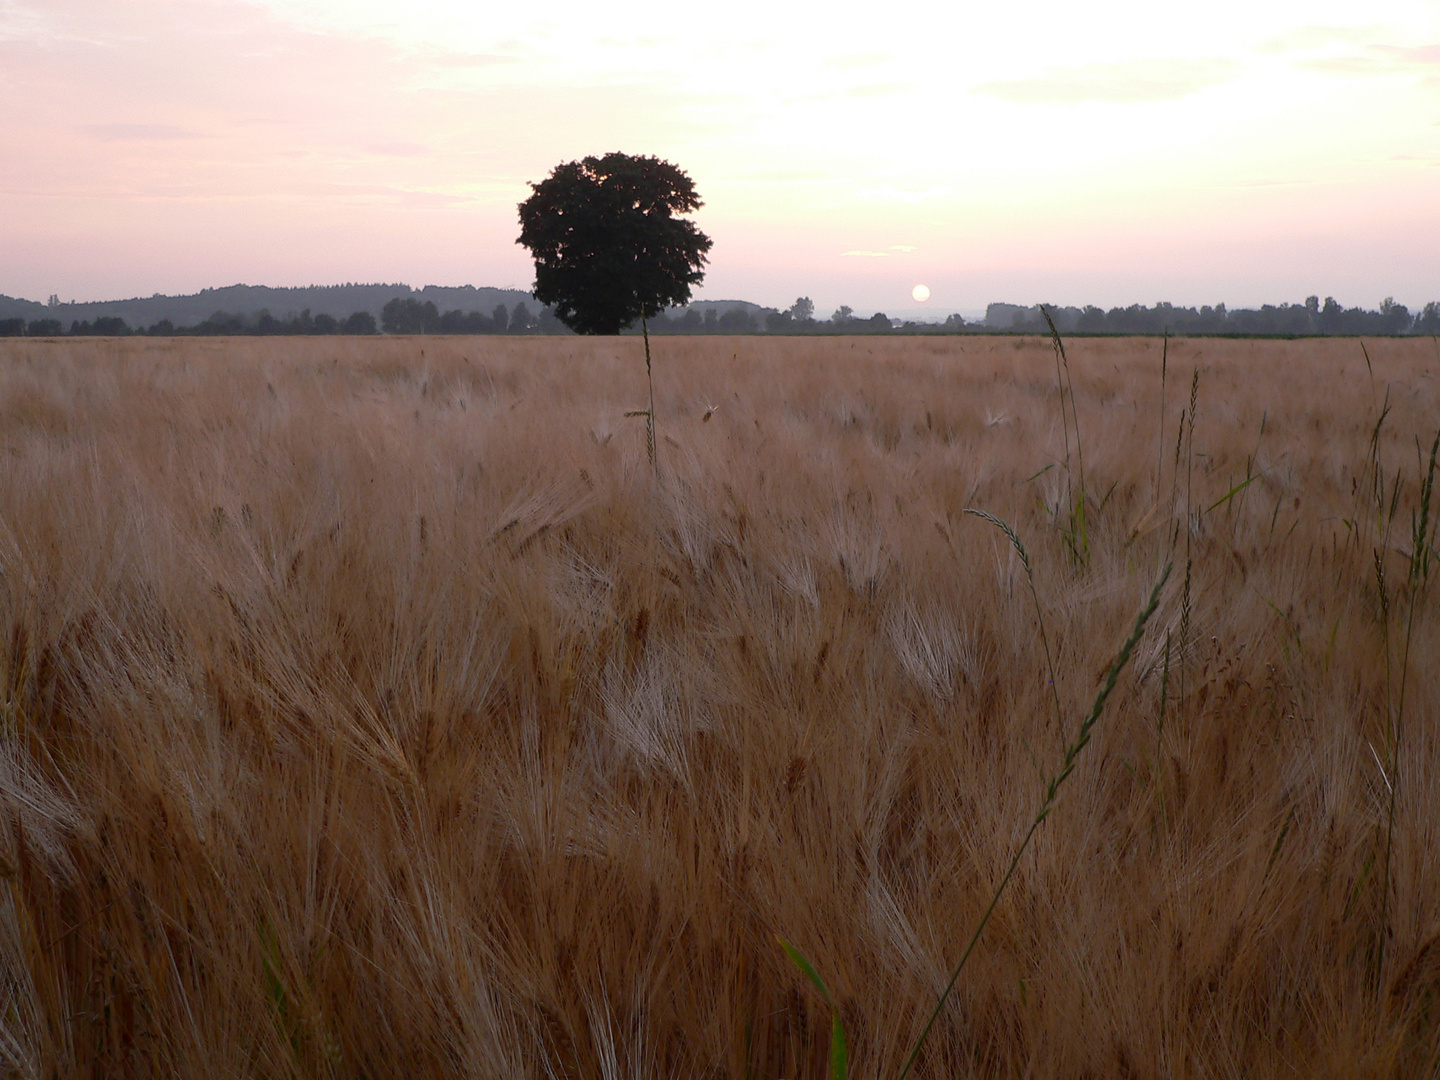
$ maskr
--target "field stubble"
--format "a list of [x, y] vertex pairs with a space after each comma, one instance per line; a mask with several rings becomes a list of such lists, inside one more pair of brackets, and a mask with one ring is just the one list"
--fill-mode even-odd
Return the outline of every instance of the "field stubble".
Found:
[[[1045, 339], [666, 339], [655, 344], [659, 484], [644, 457], [644, 363], [633, 339], [16, 342], [0, 350], [0, 1065], [19, 1076], [467, 1076], [594, 1080], [823, 1076], [830, 1011], [775, 944], [781, 934], [812, 960], [839, 1002], [857, 1077], [895, 1076], [1042, 800], [1051, 775], [1163, 563], [1177, 569], [1056, 809], [1037, 833], [917, 1062], [915, 1076], [1425, 1076], [1440, 1054], [1440, 762], [1434, 597], [1408, 585], [1412, 514], [1440, 409], [1440, 354], [1426, 341], [1290, 342], [1170, 341], [1163, 411], [1160, 340], [1068, 342], [1075, 424], [1063, 429], [1055, 356]], [[1023, 567], [1007, 538], [968, 506], [1013, 524], [1033, 560], [1044, 644]], [[1084, 530], [1074, 513], [1084, 447]]]

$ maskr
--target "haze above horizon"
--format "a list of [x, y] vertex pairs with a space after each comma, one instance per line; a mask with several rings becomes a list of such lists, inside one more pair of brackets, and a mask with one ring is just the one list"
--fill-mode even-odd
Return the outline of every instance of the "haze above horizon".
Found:
[[930, 311], [983, 308], [987, 302], [1254, 304], [1321, 295], [1371, 307], [1388, 294], [1416, 309], [1440, 292], [1440, 4], [1422, 1], [1217, 3], [1195, 14], [1114, 0], [1084, 7], [1037, 1], [1006, 8], [916, 3], [899, 10], [840, 3], [816, 20], [809, 6], [742, 1], [722, 9], [629, 3], [479, 10], [452, 0], [415, 0], [402, 10], [380, 0], [0, 0], [0, 82], [11, 105], [1, 119], [0, 294], [84, 299], [185, 292], [241, 279], [281, 286], [370, 279], [529, 287], [532, 269], [516, 239], [516, 205], [557, 162], [614, 149], [663, 156], [689, 171], [706, 201], [696, 220], [716, 241], [701, 299], [738, 296], [783, 308], [806, 293], [822, 312], [841, 303], [899, 314], [921, 310], [910, 291], [928, 284]]

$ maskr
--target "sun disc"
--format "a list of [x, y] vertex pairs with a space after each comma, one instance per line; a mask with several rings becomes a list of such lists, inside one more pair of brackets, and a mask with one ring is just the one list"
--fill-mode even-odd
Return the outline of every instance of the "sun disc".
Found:
[[916, 284], [912, 291], [912, 296], [915, 301], [923, 303], [928, 300], [931, 294], [929, 287], [923, 284]]

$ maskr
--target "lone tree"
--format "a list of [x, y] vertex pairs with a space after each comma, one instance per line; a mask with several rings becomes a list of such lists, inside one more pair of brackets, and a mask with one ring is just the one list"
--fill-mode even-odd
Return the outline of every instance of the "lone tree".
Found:
[[679, 218], [703, 205], [688, 174], [659, 158], [613, 153], [558, 165], [546, 179], [531, 186], [533, 194], [519, 206], [521, 233], [517, 242], [530, 250], [536, 265], [535, 297], [553, 307], [559, 319], [579, 334], [616, 334], [639, 319], [643, 323], [669, 307], [687, 304], [693, 286], [699, 283], [712, 241], [690, 221]]
[[531, 185], [533, 194], [519, 206], [521, 234], [516, 242], [531, 250], [536, 266], [535, 297], [545, 304], [552, 305], [558, 318], [577, 333], [613, 335], [640, 319], [644, 341], [650, 408], [633, 414], [646, 417], [647, 455], [659, 478], [656, 454], [653, 379], [647, 321], [669, 307], [688, 303], [692, 287], [700, 282], [712, 241], [692, 223], [676, 216], [697, 210], [702, 204], [687, 173], [659, 158], [616, 153], [559, 164], [545, 181]]

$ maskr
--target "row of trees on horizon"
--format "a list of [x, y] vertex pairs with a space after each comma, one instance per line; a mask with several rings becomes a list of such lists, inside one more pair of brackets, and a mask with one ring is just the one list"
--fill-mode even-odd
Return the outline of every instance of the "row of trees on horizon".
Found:
[[[1300, 304], [1264, 305], [1257, 309], [1229, 309], [1224, 305], [1184, 308], [1161, 302], [1150, 308], [1138, 304], [1106, 311], [1094, 306], [1046, 309], [1060, 331], [1081, 334], [1148, 334], [1276, 336], [1336, 335], [1340, 336], [1426, 334], [1440, 333], [1440, 302], [1430, 302], [1418, 313], [1411, 313], [1406, 306], [1386, 297], [1377, 310], [1342, 306], [1331, 296], [1322, 301], [1313, 295]], [[1012, 305], [992, 304], [987, 312], [986, 325], [1018, 332], [1044, 332], [1048, 329], [1039, 306], [1024, 309]]]
[[[861, 318], [844, 305], [827, 318], [817, 319], [812, 300], [802, 296], [785, 311], [738, 303], [727, 309], [690, 307], [648, 320], [651, 335], [776, 334], [865, 334], [1048, 333], [1047, 312], [1059, 331], [1068, 334], [1124, 335], [1349, 336], [1440, 335], [1440, 302], [1430, 302], [1417, 314], [1388, 297], [1377, 310], [1343, 306], [1333, 299], [1312, 296], [1300, 304], [1264, 305], [1257, 309], [1228, 309], [1224, 304], [1194, 308], [1162, 303], [1112, 308], [990, 304], [984, 319], [968, 322], [954, 313], [942, 322], [899, 321], [880, 313]], [[177, 326], [165, 318], [146, 328], [132, 328], [119, 316], [74, 321], [68, 328], [58, 319], [0, 319], [0, 337], [121, 336], [288, 336], [405, 334], [503, 334], [560, 335], [572, 333], [546, 305], [532, 312], [527, 304], [498, 305], [489, 313], [455, 310], [440, 312], [434, 303], [406, 297], [389, 300], [378, 319], [363, 310], [342, 319], [326, 314], [312, 315], [309, 309], [280, 319], [264, 310], [250, 315], [218, 311], [195, 325]], [[623, 332], [640, 334], [638, 324]]]

